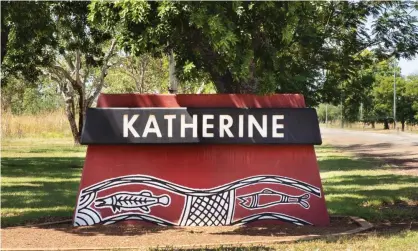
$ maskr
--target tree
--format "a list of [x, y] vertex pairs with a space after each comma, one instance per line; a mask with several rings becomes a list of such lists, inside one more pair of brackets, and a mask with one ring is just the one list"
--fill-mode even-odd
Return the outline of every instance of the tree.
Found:
[[339, 107], [327, 104], [320, 104], [317, 108], [318, 120], [322, 123], [324, 123], [329, 122], [327, 123], [332, 123], [335, 121], [340, 119], [341, 109], [341, 107]]
[[159, 58], [155, 58], [148, 54], [142, 54], [144, 55], [136, 56], [128, 55], [124, 56], [120, 56], [117, 62], [117, 66], [118, 66], [115, 70], [128, 76], [135, 85], [135, 91], [141, 93], [162, 93], [168, 91], [168, 59], [165, 57]]
[[418, 75], [414, 74], [416, 75], [411, 75], [406, 77], [405, 95], [407, 96], [409, 100], [412, 107], [412, 109], [413, 117], [409, 116], [408, 115], [409, 120], [407, 122], [413, 125], [417, 124], [418, 122]]
[[[42, 74], [48, 75], [52, 81], [56, 82], [65, 101], [65, 109], [74, 139], [75, 144], [79, 143], [87, 107], [91, 106], [103, 87], [105, 78], [115, 51], [116, 44], [115, 40], [110, 41], [111, 37], [109, 33], [101, 31], [90, 25], [87, 18], [89, 11], [87, 2], [9, 2], [4, 12], [6, 21], [2, 29], [8, 34], [2, 67], [6, 68], [2, 73], [6, 79], [10, 76], [21, 76], [34, 83]], [[18, 18], [19, 12], [31, 13], [34, 7], [36, 15], [27, 14], [29, 19], [25, 20]], [[36, 42], [21, 43], [20, 40], [26, 41], [26, 33], [30, 34], [29, 38]], [[25, 57], [35, 60], [28, 63]], [[30, 22], [35, 22], [31, 26]], [[36, 60], [43, 58], [46, 60]], [[35, 18], [40, 20], [33, 20]]]
[[353, 58], [353, 62], [358, 66], [352, 69], [352, 74], [347, 78], [343, 82], [343, 79], [340, 83], [340, 103], [342, 106], [343, 121], [352, 122], [358, 121], [365, 118], [360, 118], [360, 107], [363, 106], [363, 109], [367, 110], [371, 104], [367, 101], [372, 85], [375, 81], [374, 74], [374, 65], [377, 59], [373, 53], [368, 50], [366, 50], [361, 53]]
[[[189, 75], [183, 74], [183, 68], [191, 64], [196, 72], [207, 74], [220, 93], [251, 93], [298, 92], [304, 94], [309, 104], [314, 104], [321, 100], [334, 103], [339, 92], [338, 82], [349, 80], [356, 65], [354, 57], [371, 45], [381, 59], [392, 56], [401, 57], [409, 57], [416, 54], [418, 42], [418, 31], [415, 18], [405, 11], [413, 7], [413, 3], [407, 2], [267, 2], [153, 2], [131, 1], [104, 2], [95, 1], [91, 5], [91, 20], [103, 29], [117, 29], [120, 33], [119, 39], [125, 49], [135, 55], [146, 53], [159, 54], [169, 54], [172, 50], [176, 56], [177, 76], [181, 79], [188, 79]], [[366, 33], [366, 20], [369, 15], [374, 15], [376, 19], [372, 37]], [[323, 71], [330, 71], [325, 80]]]
[[63, 104], [63, 100], [60, 98], [57, 86], [46, 78], [41, 78], [36, 83], [35, 85], [27, 85], [24, 80], [13, 78], [9, 79], [9, 84], [4, 86], [1, 90], [1, 106], [3, 112], [15, 114], [36, 114], [44, 112], [50, 112], [62, 108]]
[[[169, 74], [168, 70], [169, 61], [167, 55], [160, 58], [153, 57], [149, 54], [145, 54], [137, 56], [127, 55], [120, 53], [115, 59], [114, 67], [111, 68], [107, 77], [104, 92], [117, 93], [168, 93], [169, 89]], [[186, 81], [179, 81], [177, 93], [193, 93], [197, 94], [214, 92], [213, 86], [208, 77], [201, 74], [199, 74]], [[188, 73], [193, 69], [184, 69], [184, 74]]]
[[[374, 116], [376, 120], [384, 122], [384, 128], [389, 130], [389, 122], [396, 120], [400, 122], [402, 131], [404, 131], [406, 123], [414, 123], [415, 119], [416, 109], [414, 109], [414, 102], [418, 96], [414, 90], [417, 85], [413, 81], [409, 81], [400, 75], [400, 68], [396, 66], [393, 59], [381, 62], [375, 67], [375, 81], [372, 88], [371, 95], [371, 107], [370, 111]], [[394, 93], [394, 81], [396, 81], [396, 118], [393, 117]], [[394, 73], [396, 76], [396, 80], [394, 75]]]
[[43, 49], [47, 47], [55, 47], [58, 45], [54, 37], [55, 28], [54, 27], [54, 20], [50, 19], [51, 12], [46, 3], [31, 1], [25, 2], [21, 1], [11, 2], [1, 1], [1, 53], [2, 75], [2, 85], [7, 83], [7, 77], [18, 74], [26, 80], [32, 82], [36, 81], [38, 77], [42, 72], [39, 66], [45, 66], [51, 64], [54, 56], [52, 52]]

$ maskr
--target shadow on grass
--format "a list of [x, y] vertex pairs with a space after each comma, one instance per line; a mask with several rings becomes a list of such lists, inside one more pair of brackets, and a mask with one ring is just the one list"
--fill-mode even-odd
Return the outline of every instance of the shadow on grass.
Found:
[[382, 166], [383, 164], [377, 160], [372, 158], [351, 158], [343, 156], [334, 156], [319, 160], [318, 163], [320, 167], [320, 172], [323, 173], [334, 171], [355, 171], [366, 170], [387, 169]]
[[402, 151], [393, 151], [393, 149], [396, 149], [396, 145], [389, 143], [378, 143], [376, 144], [355, 144], [344, 146], [338, 145], [333, 147], [336, 149], [341, 150], [345, 152], [350, 152], [354, 154], [358, 157], [364, 159], [376, 159], [384, 163], [392, 165], [392, 170], [410, 170], [415, 171], [415, 174], [418, 174], [418, 159], [416, 156], [418, 149], [414, 147], [415, 145], [411, 143], [413, 147], [408, 147], [404, 146]]
[[25, 223], [35, 223], [53, 219], [67, 218], [72, 216], [74, 206], [79, 185], [79, 181], [83, 164], [84, 158], [72, 157], [59, 158], [55, 157], [15, 158], [6, 158], [1, 158], [2, 192], [1, 200], [2, 210], [2, 227], [24, 224]]
[[[318, 161], [320, 167], [320, 171], [324, 177], [322, 180], [328, 211], [333, 214], [358, 216], [373, 222], [387, 221], [404, 222], [418, 220], [418, 176], [399, 175], [384, 171], [391, 170], [392, 168], [385, 167], [381, 160], [368, 157], [366, 158], [353, 158], [338, 156]], [[327, 175], [328, 172], [338, 171], [338, 175]]]
[[371, 148], [374, 149], [384, 149], [392, 147], [395, 144], [387, 143], [376, 143], [374, 144], [353, 144], [346, 146], [339, 146], [336, 148], [343, 150], [370, 150]]
[[16, 158], [6, 157], [1, 159], [2, 171], [2, 176], [7, 178], [11, 177], [22, 178], [27, 177], [50, 178], [64, 178], [79, 177], [84, 162], [84, 158], [78, 157], [26, 157]]
[[[413, 183], [418, 182], [418, 177], [404, 175], [384, 174], [381, 175], [371, 175], [373, 176], [365, 175], [346, 175], [342, 178], [339, 177], [335, 178], [330, 178], [326, 179], [326, 184], [331, 188], [336, 185], [344, 185], [363, 186], [368, 189], [364, 191], [374, 192], [378, 190], [374, 189], [369, 189], [373, 186], [378, 185], [390, 185], [392, 184], [401, 186], [401, 185], [409, 183]], [[385, 191], [398, 193], [397, 190], [392, 191], [386, 190]]]

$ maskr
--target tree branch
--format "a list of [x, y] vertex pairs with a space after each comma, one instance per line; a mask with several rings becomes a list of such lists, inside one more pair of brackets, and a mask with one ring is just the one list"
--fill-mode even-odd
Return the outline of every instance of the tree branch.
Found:
[[68, 55], [64, 56], [64, 58], [67, 63], [67, 64], [72, 72], [75, 70], [74, 64], [72, 62]]
[[93, 93], [87, 100], [87, 107], [91, 106], [93, 102], [97, 97], [101, 91], [101, 90], [103, 87], [104, 83], [104, 79], [107, 73], [107, 69], [109, 68], [108, 63], [110, 59], [113, 54], [114, 50], [116, 46], [116, 39], [113, 39], [109, 50], [106, 54], [104, 58], [102, 67], [101, 68], [101, 72], [99, 77], [97, 81], [94, 81], [98, 84], [97, 85]]
[[56, 65], [55, 66], [51, 66], [51, 68], [58, 76], [66, 78], [73, 86], [77, 85], [76, 81], [73, 79], [69, 72], [64, 69], [63, 67]]
[[80, 52], [78, 49], [76, 52], [76, 60], [75, 64], [76, 62], [75, 69], [75, 75], [77, 84], [81, 86], [82, 85], [81, 83], [80, 76], [81, 60]]

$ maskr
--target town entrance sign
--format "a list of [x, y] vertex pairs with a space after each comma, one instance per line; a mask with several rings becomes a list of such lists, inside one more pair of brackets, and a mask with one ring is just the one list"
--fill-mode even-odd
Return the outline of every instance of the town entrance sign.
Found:
[[305, 108], [303, 96], [294, 94], [262, 96], [250, 95], [146, 95], [124, 94], [120, 95], [100, 95], [97, 108], [88, 109], [81, 142], [88, 146], [74, 217], [74, 225], [110, 224], [120, 222], [132, 222], [170, 226], [208, 226], [246, 224], [262, 224], [286, 222], [301, 225], [328, 225], [329, 220], [313, 145], [322, 143], [315, 109]]

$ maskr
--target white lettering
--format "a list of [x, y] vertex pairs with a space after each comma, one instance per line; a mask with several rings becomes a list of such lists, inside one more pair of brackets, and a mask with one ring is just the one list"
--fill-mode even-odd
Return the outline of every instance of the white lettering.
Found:
[[239, 137], [241, 138], [243, 137], [244, 125], [244, 117], [243, 115], [239, 115], [239, 123], [238, 127], [239, 131]]
[[168, 120], [167, 121], [167, 135], [170, 139], [173, 135], [173, 119], [177, 118], [176, 117], [176, 115], [164, 115], [164, 119]]
[[267, 137], [267, 115], [262, 115], [262, 128], [260, 125], [253, 115], [249, 115], [248, 118], [248, 135], [249, 137], [253, 137], [253, 127], [255, 126], [257, 130], [260, 134], [263, 137]]
[[192, 117], [193, 121], [191, 124], [186, 124], [186, 116], [182, 114], [181, 117], [181, 137], [184, 138], [185, 136], [185, 129], [190, 128], [194, 129], [193, 130], [193, 137], [196, 138], [197, 138], [197, 115], [193, 115]]
[[279, 133], [278, 134], [277, 129], [282, 129], [284, 128], [284, 124], [278, 124], [278, 120], [282, 120], [284, 119], [284, 115], [273, 115], [272, 118], [272, 137], [275, 138], [284, 138], [284, 133]]
[[[233, 120], [231, 116], [229, 115], [219, 115], [219, 135], [222, 139], [224, 136], [225, 131], [226, 133], [230, 138], [234, 137], [231, 131], [230, 132], [230, 128], [233, 124]], [[225, 124], [225, 121], [227, 121], [227, 124]]]
[[[236, 117], [228, 114], [204, 114], [200, 116], [185, 114], [180, 115], [180, 122], [176, 120], [178, 118], [176, 114], [169, 114], [163, 115], [167, 125], [167, 129], [162, 132], [159, 124], [160, 120], [157, 119], [155, 115], [149, 115], [146, 122], [142, 120], [138, 123], [139, 114], [123, 114], [123, 138], [134, 137], [136, 138], [147, 137], [153, 132], [158, 138], [166, 137], [171, 138], [174, 136], [184, 138], [186, 138], [186, 130], [187, 132], [187, 137], [197, 138], [200, 133], [203, 138], [211, 138], [215, 137], [224, 138], [232, 138], [237, 137], [242, 138], [246, 137], [251, 138], [257, 133], [264, 138], [284, 138], [284, 115], [251, 115], [245, 114], [237, 115], [238, 119], [238, 127], [236, 134], [233, 127], [236, 123]], [[177, 126], [178, 122], [180, 125], [180, 135], [173, 131], [173, 126]], [[214, 121], [219, 118], [219, 125]], [[197, 132], [201, 125], [202, 131]], [[143, 121], [145, 124], [143, 131], [142, 130]], [[218, 125], [216, 129], [214, 124]], [[191, 129], [191, 132], [186, 129]], [[271, 118], [271, 125], [269, 120]], [[142, 133], [140, 136], [138, 132]]]
[[140, 116], [138, 115], [134, 115], [128, 122], [128, 114], [124, 114], [123, 117], [123, 137], [127, 138], [128, 136], [129, 131], [132, 133], [135, 138], [136, 138], [140, 137], [136, 130], [133, 128], [133, 124], [137, 119]]
[[[158, 136], [157, 137], [161, 138], [162, 136], [161, 132], [158, 125], [155, 115], [149, 115], [142, 137], [147, 137], [148, 135], [148, 133], [154, 133]], [[152, 129], [151, 127], [152, 124]]]
[[202, 136], [205, 137], [214, 137], [214, 134], [209, 132], [208, 133], [208, 129], [213, 129], [214, 127], [214, 125], [212, 124], [208, 124], [208, 120], [210, 119], [214, 119], [214, 115], [207, 115], [205, 113], [202, 117]]

